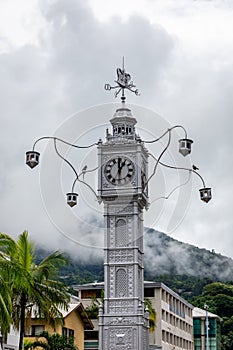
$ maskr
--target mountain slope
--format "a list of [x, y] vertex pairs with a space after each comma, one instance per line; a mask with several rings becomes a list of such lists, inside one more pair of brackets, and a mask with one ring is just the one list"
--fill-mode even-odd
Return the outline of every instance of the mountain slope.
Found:
[[[178, 291], [184, 289], [189, 292], [187, 288], [190, 284], [190, 291], [195, 283], [197, 290], [196, 296], [204, 285], [213, 281], [233, 281], [233, 260], [229, 258], [204, 249], [199, 248], [189, 244], [183, 243], [161, 232], [156, 231], [153, 229], [146, 229], [144, 237], [144, 251], [145, 279], [163, 282], [172, 288]], [[86, 263], [81, 260], [76, 259], [72, 256], [69, 257], [71, 264], [67, 267], [64, 267], [60, 272], [62, 278], [68, 285], [86, 283], [96, 280], [100, 281], [104, 279], [103, 264], [103, 260], [100, 259], [93, 263]], [[39, 248], [37, 256], [41, 259], [48, 253]]]
[[229, 280], [233, 280], [233, 261], [232, 259], [210, 251], [196, 247], [192, 245], [183, 243], [163, 233], [150, 229], [146, 229], [144, 240], [145, 251], [144, 260], [145, 269], [148, 273], [156, 275], [167, 274], [183, 275], [184, 274], [193, 276], [206, 277], [215, 280], [225, 281]]

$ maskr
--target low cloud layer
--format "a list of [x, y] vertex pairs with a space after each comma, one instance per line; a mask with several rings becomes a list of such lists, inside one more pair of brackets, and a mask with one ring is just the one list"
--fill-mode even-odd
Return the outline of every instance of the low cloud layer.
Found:
[[215, 252], [189, 245], [173, 239], [163, 233], [152, 230], [147, 230], [145, 237], [145, 267], [148, 272], [153, 275], [168, 274], [175, 274], [182, 275], [182, 274], [202, 277], [220, 280], [233, 280], [233, 260], [215, 253]]
[[[73, 218], [79, 216], [78, 210], [71, 218], [65, 203], [65, 194], [70, 182], [69, 172], [61, 187], [65, 192], [56, 193], [54, 184], [61, 176], [52, 183], [49, 171], [43, 167], [32, 171], [24, 165], [24, 155], [38, 137], [61, 132], [72, 114], [84, 108], [113, 101], [115, 97], [103, 90], [103, 85], [114, 81], [116, 67], [121, 66], [122, 56], [125, 55], [126, 67], [141, 93], [141, 97], [128, 96], [128, 102], [142, 105], [155, 110], [173, 125], [182, 124], [187, 128], [190, 137], [194, 139], [194, 144], [191, 162], [198, 165], [207, 185], [213, 187], [213, 200], [206, 205], [199, 200], [199, 179], [192, 179], [193, 191], [182, 217], [172, 219], [180, 225], [171, 225], [165, 217], [181, 214], [172, 208], [173, 197], [158, 207], [154, 202], [145, 216], [145, 224], [188, 242], [232, 257], [232, 230], [233, 222], [231, 211], [233, 194], [232, 187], [231, 138], [233, 101], [231, 97], [233, 92], [232, 77], [232, 24], [231, 17], [233, 10], [230, 2], [227, 7], [225, 2], [183, 1], [174, 8], [170, 2], [156, 2], [158, 7], [145, 0], [144, 5], [152, 6], [150, 15], [145, 11], [137, 11], [140, 1], [135, 6], [135, 12], [131, 10], [127, 1], [127, 17], [114, 16], [104, 21], [98, 20], [98, 14], [90, 2], [57, 0], [36, 2], [30, 18], [31, 23], [40, 23], [33, 32], [37, 40], [22, 40], [22, 44], [10, 44], [5, 32], [1, 34], [2, 51], [0, 55], [1, 128], [0, 146], [1, 150], [0, 175], [0, 230], [15, 236], [27, 228], [32, 239], [47, 246], [66, 248], [81, 256], [85, 254], [82, 245], [88, 245], [97, 250], [102, 246], [102, 232], [91, 218], [93, 208], [88, 207], [84, 210], [91, 225]], [[101, 116], [93, 115], [93, 123], [96, 127], [101, 119], [108, 123], [112, 115]], [[95, 221], [102, 222], [102, 211], [94, 206]], [[82, 118], [77, 135], [78, 139], [81, 130], [91, 129]], [[51, 188], [52, 195], [44, 202], [44, 188]], [[156, 184], [150, 189], [152, 201], [156, 198]], [[166, 180], [165, 195], [171, 187], [169, 175]], [[104, 138], [105, 124], [103, 130], [92, 136]], [[41, 181], [47, 178], [51, 182], [41, 189]], [[155, 122], [150, 126], [156, 136], [158, 128]], [[144, 122], [139, 115], [138, 128], [144, 128]], [[55, 213], [53, 217], [46, 207], [48, 203]], [[43, 156], [45, 143], [38, 148]], [[55, 155], [51, 152], [51, 165]], [[168, 252], [173, 251], [169, 245]], [[62, 202], [64, 194], [64, 208]]]

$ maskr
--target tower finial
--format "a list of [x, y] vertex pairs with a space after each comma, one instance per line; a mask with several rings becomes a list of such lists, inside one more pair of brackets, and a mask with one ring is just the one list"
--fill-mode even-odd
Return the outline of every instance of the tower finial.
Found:
[[126, 98], [124, 93], [125, 89], [126, 89], [136, 94], [138, 97], [139, 93], [138, 89], [133, 89], [136, 87], [131, 79], [131, 75], [125, 72], [124, 61], [124, 57], [123, 55], [122, 64], [122, 68], [117, 68], [117, 80], [114, 81], [118, 84], [116, 86], [112, 86], [109, 84], [105, 84], [104, 88], [106, 89], [104, 90], [119, 89], [115, 92], [115, 96], [116, 98], [121, 91], [121, 99], [124, 104]]

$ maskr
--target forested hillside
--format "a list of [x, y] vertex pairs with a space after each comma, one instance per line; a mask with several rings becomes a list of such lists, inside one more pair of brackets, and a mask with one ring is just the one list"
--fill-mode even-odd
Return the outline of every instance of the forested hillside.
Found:
[[[145, 280], [158, 281], [162, 282], [194, 305], [203, 308], [205, 303], [207, 303], [210, 311], [219, 315], [222, 319], [221, 327], [222, 337], [222, 350], [233, 350], [233, 344], [233, 260], [220, 254], [177, 241], [163, 233], [148, 228], [145, 232], [144, 242], [145, 252], [144, 258], [145, 272]], [[88, 264], [69, 255], [70, 265], [60, 269], [60, 278], [68, 285], [81, 284], [96, 281], [103, 281], [104, 277], [103, 264], [103, 260], [99, 259], [95, 264]], [[38, 255], [40, 260], [49, 253], [38, 248]]]
[[156, 231], [152, 229], [146, 229], [144, 241], [145, 250], [144, 261], [147, 278], [153, 280], [156, 275], [169, 274], [197, 276], [214, 280], [226, 281], [233, 280], [233, 259], [217, 254], [213, 251], [204, 250], [192, 245], [183, 243], [161, 232]]
[[[189, 299], [202, 293], [203, 287], [207, 284], [216, 281], [233, 281], [233, 261], [232, 259], [213, 252], [180, 242], [165, 234], [151, 229], [146, 229], [144, 240], [145, 252], [144, 256], [145, 274], [145, 280], [161, 281], [185, 298]], [[103, 281], [104, 277], [103, 266], [103, 260], [99, 259], [94, 263], [89, 264], [77, 259], [73, 256], [69, 256], [70, 265], [63, 267], [60, 271], [60, 277], [68, 285], [86, 283], [96, 281]], [[41, 258], [48, 253], [38, 248], [38, 254]]]

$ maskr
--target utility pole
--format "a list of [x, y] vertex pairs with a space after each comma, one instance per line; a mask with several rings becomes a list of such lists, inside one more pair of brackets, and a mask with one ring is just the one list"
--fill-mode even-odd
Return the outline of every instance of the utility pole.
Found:
[[209, 350], [209, 327], [208, 312], [208, 308], [209, 308], [207, 304], [206, 305], [205, 303], [204, 308], [206, 311], [206, 317], [205, 321], [206, 331], [206, 350]]

